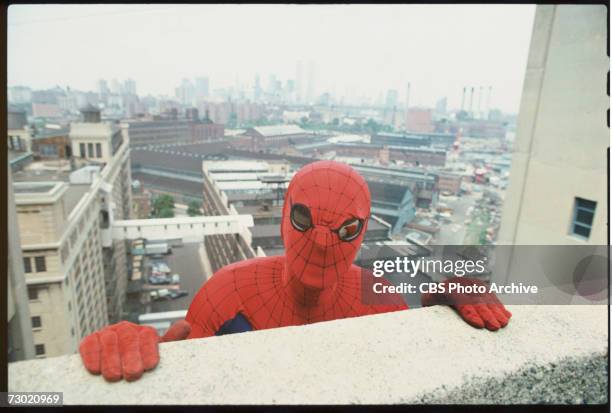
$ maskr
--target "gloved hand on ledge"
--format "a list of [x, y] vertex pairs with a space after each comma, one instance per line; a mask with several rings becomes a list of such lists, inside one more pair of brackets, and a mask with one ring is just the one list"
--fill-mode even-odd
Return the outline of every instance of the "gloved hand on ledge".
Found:
[[168, 330], [164, 336], [160, 338], [153, 327], [139, 325], [125, 321], [104, 328], [85, 337], [80, 343], [79, 350], [81, 357], [86, 369], [91, 373], [97, 375], [101, 373], [106, 380], [112, 382], [119, 381], [122, 377], [129, 381], [134, 381], [141, 377], [144, 371], [153, 369], [159, 362], [158, 342], [178, 341], [186, 339], [191, 330], [190, 324], [183, 319], [173, 324]]
[[[506, 326], [512, 315], [499, 300], [495, 294], [488, 292], [488, 286], [482, 281], [474, 278], [454, 277], [446, 280], [441, 283], [444, 288], [444, 292], [430, 293], [426, 293], [421, 296], [421, 302], [423, 306], [442, 305], [448, 305], [454, 308], [467, 323], [477, 328], [486, 328], [491, 331], [495, 331]], [[470, 293], [460, 292], [456, 291], [478, 286], [485, 287], [487, 292], [481, 293], [476, 292]], [[449, 288], [451, 283], [457, 283], [454, 289]]]

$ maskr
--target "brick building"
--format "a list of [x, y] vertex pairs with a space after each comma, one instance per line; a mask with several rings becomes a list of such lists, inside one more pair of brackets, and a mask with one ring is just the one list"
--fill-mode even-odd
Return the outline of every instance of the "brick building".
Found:
[[426, 133], [434, 131], [434, 126], [432, 120], [432, 113], [431, 109], [409, 109], [406, 113], [406, 130], [410, 132], [424, 132]]
[[204, 119], [200, 120], [198, 116], [198, 110], [194, 108], [189, 113], [191, 122], [190, 124], [191, 140], [195, 142], [205, 142], [213, 140], [222, 139], [224, 136], [225, 128], [223, 124], [213, 122], [209, 117], [209, 113], [207, 110]]
[[69, 159], [72, 155], [71, 145], [69, 137], [69, 129], [58, 125], [47, 124], [44, 127], [35, 129], [34, 135], [31, 140], [31, 149], [36, 159]]

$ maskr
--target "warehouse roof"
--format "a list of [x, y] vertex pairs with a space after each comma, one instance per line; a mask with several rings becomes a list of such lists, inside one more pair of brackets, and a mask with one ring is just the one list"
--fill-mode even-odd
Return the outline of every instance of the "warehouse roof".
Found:
[[274, 136], [285, 135], [304, 134], [311, 133], [307, 131], [296, 125], [275, 125], [273, 126], [264, 126], [254, 127], [253, 130], [263, 136]]

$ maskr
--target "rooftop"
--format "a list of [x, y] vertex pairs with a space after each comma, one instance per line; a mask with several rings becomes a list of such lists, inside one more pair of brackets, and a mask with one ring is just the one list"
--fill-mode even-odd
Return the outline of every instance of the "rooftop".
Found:
[[381, 132], [374, 135], [377, 136], [384, 137], [403, 138], [408, 139], [419, 140], [428, 141], [428, 137], [422, 136], [418, 135], [420, 134], [415, 134], [411, 133], [405, 134], [386, 132]]
[[544, 403], [605, 403], [607, 399], [607, 306], [586, 305], [534, 306], [508, 306], [513, 315], [510, 325], [496, 333], [472, 328], [447, 307], [434, 307], [312, 324], [161, 344], [159, 365], [136, 382], [106, 383], [102, 377], [90, 375], [82, 366], [79, 354], [8, 364], [8, 391], [62, 391], [65, 405], [110, 404], [366, 404], [475, 403], [521, 404]]
[[52, 124], [47, 124], [41, 128], [37, 128], [35, 133], [32, 139], [43, 139], [52, 137], [63, 136], [68, 136], [70, 131], [69, 127], [60, 125]]
[[276, 125], [272, 126], [261, 126], [255, 127], [252, 129], [263, 136], [277, 136], [281, 135], [304, 134], [311, 134], [309, 132], [296, 125]]
[[368, 175], [385, 175], [395, 179], [403, 178], [413, 180], [420, 180], [435, 181], [436, 173], [422, 169], [412, 168], [405, 168], [389, 167], [361, 164], [350, 165], [363, 175], [366, 180], [368, 179]]

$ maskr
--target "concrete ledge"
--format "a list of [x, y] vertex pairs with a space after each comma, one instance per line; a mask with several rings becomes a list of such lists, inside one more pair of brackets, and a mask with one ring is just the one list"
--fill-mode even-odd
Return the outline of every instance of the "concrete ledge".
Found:
[[[591, 377], [568, 374], [575, 366], [576, 360], [604, 360], [608, 350], [607, 306], [509, 306], [514, 315], [510, 324], [503, 330], [494, 333], [469, 327], [448, 307], [436, 307], [293, 327], [171, 343], [161, 344], [161, 363], [137, 382], [106, 383], [100, 376], [92, 376], [83, 369], [78, 355], [9, 364], [9, 391], [64, 391], [64, 404], [273, 404], [434, 403], [438, 402], [481, 403], [488, 401], [499, 403], [536, 403], [546, 399], [566, 403], [580, 403], [607, 399], [607, 394], [592, 395], [593, 391], [607, 392], [607, 371], [600, 368], [586, 368]], [[487, 391], [488, 399], [477, 389], [490, 383], [499, 384]], [[522, 379], [524, 370], [534, 371], [534, 377]], [[507, 391], [508, 379], [517, 391]], [[593, 381], [606, 384], [593, 390]], [[563, 386], [559, 386], [556, 378], [562, 377]]]

